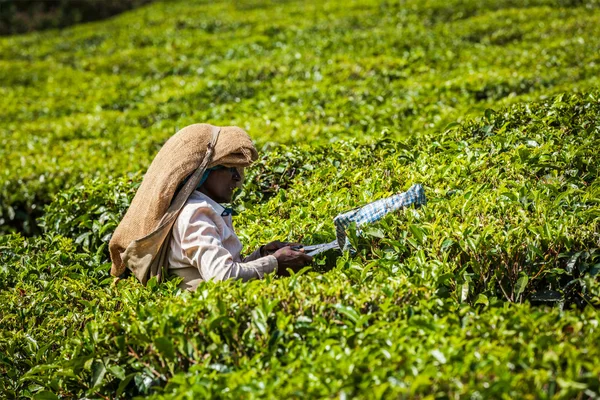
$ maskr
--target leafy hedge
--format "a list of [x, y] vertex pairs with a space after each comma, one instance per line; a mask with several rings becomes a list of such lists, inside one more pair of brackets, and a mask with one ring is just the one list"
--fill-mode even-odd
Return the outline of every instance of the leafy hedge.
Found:
[[[591, 271], [595, 276], [600, 261], [599, 196], [597, 149], [600, 145], [599, 132], [600, 101], [596, 92], [573, 96], [559, 96], [547, 102], [515, 106], [502, 112], [487, 111], [482, 119], [469, 121], [462, 125], [451, 124], [445, 131], [398, 141], [383, 137], [369, 145], [351, 141], [314, 148], [310, 146], [279, 147], [268, 152], [249, 170], [245, 187], [238, 195], [239, 224], [246, 228], [240, 233], [252, 246], [275, 237], [304, 239], [315, 243], [334, 239], [333, 217], [344, 210], [407, 189], [412, 183], [423, 183], [430, 203], [425, 209], [388, 218], [370, 232], [378, 244], [370, 255], [405, 262], [417, 256], [416, 263], [439, 263], [437, 269], [461, 267], [460, 286], [462, 301], [490, 290], [494, 296], [515, 302], [522, 301], [528, 293], [539, 290], [550, 300], [568, 287], [580, 289], [572, 279]], [[48, 208], [40, 223], [48, 234], [57, 233], [75, 240], [81, 250], [94, 253], [98, 261], [109, 262], [107, 243], [141, 180], [140, 175], [115, 182], [98, 180], [61, 193]], [[319, 182], [328, 182], [327, 189], [315, 190]]]
[[597, 1], [434, 0], [425, 5], [416, 0], [397, 3], [371, 0], [353, 4], [337, 0], [322, 5], [290, 2], [280, 6], [251, 1], [198, 3], [183, 1], [159, 2], [101, 23], [87, 24], [59, 32], [47, 32], [0, 39], [0, 156], [5, 166], [0, 173], [0, 232], [40, 233], [35, 221], [56, 193], [91, 177], [115, 177], [145, 169], [160, 145], [180, 127], [200, 121], [245, 127], [261, 146], [274, 142], [289, 144], [356, 138], [366, 141], [376, 139], [384, 129], [397, 139], [421, 133], [434, 134], [451, 122], [481, 115], [485, 109], [538, 99], [560, 93], [597, 87], [600, 74], [600, 14]]
[[446, 396], [570, 398], [581, 392], [592, 397], [600, 393], [598, 359], [599, 252], [600, 192], [597, 157], [600, 105], [598, 92], [575, 95], [563, 95], [535, 104], [516, 105], [440, 131], [399, 141], [383, 136], [369, 144], [349, 141], [319, 146], [273, 147], [247, 174], [247, 184], [236, 200], [236, 224], [248, 248], [270, 239], [299, 239], [308, 243], [334, 239], [332, 217], [340, 211], [422, 182], [429, 199], [428, 206], [392, 214], [354, 240], [359, 252], [353, 256], [346, 254], [329, 264], [325, 258], [295, 277], [249, 282], [204, 283], [195, 294], [181, 293], [173, 282], [143, 288], [131, 278], [115, 285], [108, 274], [106, 242], [136, 189], [140, 176], [88, 181], [58, 195], [41, 221], [45, 234], [28, 240], [16, 235], [0, 236], [2, 324], [0, 347], [3, 391], [7, 396], [70, 397], [134, 396], [309, 397], [343, 396], [372, 398]]
[[[399, 4], [375, 1], [267, 4], [251, 1], [229, 3], [159, 2], [104, 22], [53, 32], [0, 39], [0, 160], [0, 240], [0, 398], [198, 398], [316, 397], [401, 398], [594, 398], [599, 396], [600, 210], [597, 150], [600, 146], [599, 17], [597, 1], [405, 1]], [[257, 141], [263, 158], [247, 171], [245, 188], [237, 194], [235, 224], [247, 251], [273, 239], [318, 243], [334, 239], [333, 217], [340, 212], [422, 183], [429, 201], [425, 207], [397, 212], [351, 238], [357, 253], [319, 257], [313, 266], [291, 277], [250, 282], [204, 282], [196, 293], [181, 293], [175, 281], [143, 288], [131, 278], [115, 282], [109, 275], [107, 244], [158, 147], [179, 127], [200, 121], [244, 126]]]

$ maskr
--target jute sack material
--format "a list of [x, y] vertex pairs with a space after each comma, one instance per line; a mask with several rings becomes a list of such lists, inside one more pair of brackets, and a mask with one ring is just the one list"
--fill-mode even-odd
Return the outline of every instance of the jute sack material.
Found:
[[[112, 262], [111, 275], [119, 277], [128, 268], [144, 284], [155, 275], [160, 281], [164, 275], [167, 259], [171, 229], [185, 203], [199, 182], [205, 170], [218, 165], [229, 167], [247, 167], [259, 156], [248, 134], [239, 127], [218, 127], [207, 124], [194, 124], [181, 129], [165, 143], [151, 164], [127, 212], [112, 236], [109, 247]], [[187, 183], [176, 193], [178, 186], [189, 176]]]

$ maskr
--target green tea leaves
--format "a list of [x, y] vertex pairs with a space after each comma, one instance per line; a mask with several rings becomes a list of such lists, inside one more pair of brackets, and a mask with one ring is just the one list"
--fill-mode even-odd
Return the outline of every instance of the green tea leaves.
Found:
[[529, 281], [529, 277], [526, 274], [522, 273], [516, 283], [514, 291], [517, 298], [520, 297], [523, 292], [524, 292], [527, 285]]
[[[528, 2], [469, 1], [331, 2], [159, 2], [101, 23], [0, 39], [0, 121], [0, 305], [0, 398], [507, 398], [598, 398], [600, 266], [598, 223], [600, 216], [598, 59], [600, 16], [596, 2], [535, 0]], [[317, 244], [332, 241], [336, 234], [332, 221], [337, 214], [408, 189], [414, 182], [425, 185], [429, 202], [425, 207], [400, 209], [374, 224], [347, 229], [355, 253], [320, 254], [310, 266], [289, 277], [242, 282], [203, 282], [194, 294], [179, 289], [177, 279], [139, 285], [134, 278], [111, 278], [108, 243], [136, 192], [154, 155], [178, 128], [197, 122], [239, 126], [246, 129], [259, 148], [259, 160], [246, 170], [246, 181], [232, 205], [238, 212], [233, 222], [246, 254], [272, 240]]]
[[172, 342], [170, 338], [164, 337], [159, 337], [154, 339], [154, 344], [156, 348], [161, 355], [162, 356], [167, 359], [173, 359], [175, 356], [174, 347]]
[[105, 366], [103, 362], [101, 360], [97, 360], [92, 363], [92, 373], [90, 385], [93, 388], [102, 384], [105, 375], [107, 371]]

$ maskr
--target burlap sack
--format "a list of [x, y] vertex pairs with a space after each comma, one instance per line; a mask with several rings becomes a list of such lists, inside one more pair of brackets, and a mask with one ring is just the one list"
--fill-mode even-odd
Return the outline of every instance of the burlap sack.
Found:
[[[109, 245], [112, 263], [111, 274], [119, 277], [128, 267], [143, 284], [152, 276], [162, 277], [162, 268], [166, 266], [170, 233], [172, 226], [185, 202], [195, 187], [195, 177], [199, 180], [203, 172], [203, 167], [208, 168], [218, 165], [232, 167], [246, 167], [257, 159], [257, 152], [246, 132], [237, 127], [217, 127], [207, 124], [195, 124], [183, 128], [166, 142], [153, 161], [144, 177], [141, 185], [123, 219], [115, 231]], [[205, 161], [206, 165], [201, 165], [205, 159], [210, 141], [218, 136], [212, 156]], [[173, 202], [173, 198], [180, 183], [191, 176]]]

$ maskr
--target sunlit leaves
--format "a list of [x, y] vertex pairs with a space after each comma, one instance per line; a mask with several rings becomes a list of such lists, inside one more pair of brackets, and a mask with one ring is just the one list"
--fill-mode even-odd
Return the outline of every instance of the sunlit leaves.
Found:
[[[0, 92], [0, 154], [5, 170], [0, 180], [0, 230], [39, 233], [34, 221], [57, 193], [88, 178], [124, 175], [147, 167], [159, 146], [180, 127], [197, 122], [242, 126], [261, 145], [326, 142], [352, 138], [375, 141], [383, 130], [395, 139], [452, 129], [471, 116], [486, 116], [505, 105], [546, 98], [554, 94], [597, 87], [600, 66], [595, 57], [600, 47], [597, 2], [538, 0], [521, 4], [513, 1], [432, 1], [384, 2], [371, 0], [353, 4], [337, 1], [306, 5], [289, 1], [280, 6], [241, 1], [201, 3], [178, 1], [165, 8], [160, 2], [104, 22], [0, 39]], [[488, 119], [478, 133], [487, 136], [504, 126]], [[412, 163], [416, 156], [408, 150], [397, 152], [398, 159]], [[565, 116], [555, 112], [548, 115], [548, 123], [559, 126]], [[593, 130], [593, 120], [579, 126], [585, 131]], [[567, 98], [555, 101], [557, 109], [569, 103]], [[550, 155], [543, 154], [547, 165], [553, 165]], [[544, 144], [532, 136], [526, 143]]]
[[[2, 122], [0, 156], [5, 162], [0, 190], [2, 229], [39, 233], [38, 237], [0, 236], [0, 387], [2, 397], [79, 398], [150, 396], [205, 398], [423, 398], [427, 397], [538, 398], [598, 397], [598, 312], [600, 289], [598, 149], [600, 104], [597, 90], [598, 19], [597, 2], [506, 1], [433, 1], [426, 2], [225, 3], [161, 2], [113, 20], [58, 32], [1, 39]], [[236, 227], [247, 252], [274, 238], [312, 244], [334, 240], [333, 216], [420, 183], [425, 187], [429, 205], [395, 212], [358, 234], [352, 227], [348, 233], [356, 252], [316, 258], [314, 265], [288, 278], [249, 282], [203, 283], [195, 294], [181, 292], [174, 281], [142, 287], [131, 278], [114, 283], [109, 271], [107, 243], [141, 181], [141, 175], [162, 143], [181, 126], [202, 121], [245, 127], [257, 142], [262, 157], [247, 173], [246, 187], [236, 195]]]

